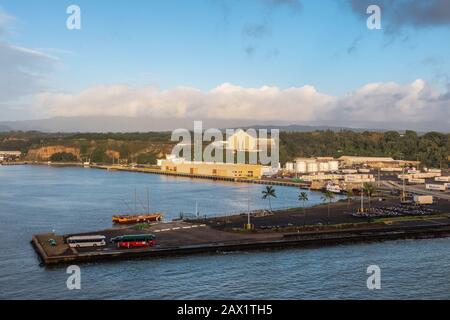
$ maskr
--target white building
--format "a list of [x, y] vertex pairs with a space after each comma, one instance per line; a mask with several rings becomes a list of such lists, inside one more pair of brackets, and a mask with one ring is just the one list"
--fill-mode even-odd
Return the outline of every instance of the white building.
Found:
[[181, 157], [177, 157], [176, 155], [170, 154], [166, 154], [166, 159], [157, 159], [157, 166], [162, 166], [163, 162], [163, 161], [168, 160], [172, 162], [173, 163], [183, 163], [187, 160], [185, 158]]
[[19, 151], [0, 151], [0, 161], [12, 160], [16, 160], [16, 159], [20, 158], [21, 154], [21, 152]]
[[226, 139], [228, 140], [223, 142], [227, 149], [230, 149], [236, 151], [257, 152], [263, 150], [268, 149], [275, 146], [275, 140], [270, 138], [260, 138], [256, 136], [252, 135], [245, 131], [241, 129], [239, 129], [231, 136]]
[[263, 166], [261, 172], [262, 176], [273, 176], [279, 173], [280, 169], [280, 165], [279, 164], [277, 168], [273, 168], [272, 166]]

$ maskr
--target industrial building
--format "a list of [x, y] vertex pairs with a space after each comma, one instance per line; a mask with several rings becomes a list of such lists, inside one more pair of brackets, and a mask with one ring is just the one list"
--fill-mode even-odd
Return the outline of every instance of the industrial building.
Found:
[[406, 166], [417, 166], [421, 163], [419, 161], [395, 160], [390, 157], [373, 157], [351, 156], [341, 156], [338, 160], [342, 165], [346, 167], [365, 166], [372, 168], [398, 168]]
[[262, 165], [238, 164], [204, 162], [180, 161], [166, 160], [161, 160], [161, 170], [164, 171], [190, 175], [213, 176], [227, 178], [245, 178], [260, 179], [262, 175]]

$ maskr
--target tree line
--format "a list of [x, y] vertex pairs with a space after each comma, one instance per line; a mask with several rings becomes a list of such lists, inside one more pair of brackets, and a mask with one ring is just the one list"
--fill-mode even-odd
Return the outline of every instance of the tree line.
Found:
[[[383, 156], [392, 157], [399, 160], [411, 160], [420, 161], [423, 166], [448, 168], [448, 159], [450, 152], [450, 134], [431, 132], [420, 134], [413, 131], [408, 131], [401, 133], [395, 131], [377, 132], [372, 131], [356, 132], [348, 130], [336, 131], [327, 131], [299, 132], [280, 132], [280, 159], [281, 163], [293, 160], [297, 157], [309, 157], [328, 156], [339, 157], [343, 155], [364, 156]], [[128, 159], [135, 162], [155, 162], [157, 154], [167, 151], [174, 142], [170, 141], [170, 132], [124, 133], [52, 133], [30, 132], [10, 132], [8, 133], [0, 133], [0, 150], [19, 150], [25, 155], [29, 149], [52, 145], [60, 145], [78, 147], [83, 155], [90, 156], [92, 161], [101, 162], [109, 162], [113, 159], [105, 153], [108, 150], [119, 152], [121, 159]]]
[[435, 132], [431, 132], [420, 135], [413, 131], [408, 131], [401, 133], [395, 131], [379, 132], [356, 132], [345, 130], [340, 132], [326, 131], [304, 132], [280, 132], [280, 158], [281, 162], [291, 161], [298, 157], [307, 157], [330, 156], [339, 157], [343, 155], [362, 156], [379, 156], [392, 157], [398, 160], [409, 160], [420, 161], [423, 166], [448, 168], [448, 159], [450, 152], [450, 134], [446, 134]]

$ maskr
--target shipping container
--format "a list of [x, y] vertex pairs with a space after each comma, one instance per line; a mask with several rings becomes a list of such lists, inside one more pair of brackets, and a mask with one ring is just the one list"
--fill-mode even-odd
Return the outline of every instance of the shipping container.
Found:
[[410, 178], [408, 181], [409, 184], [425, 184], [425, 179], [418, 179]]
[[421, 205], [428, 204], [433, 204], [433, 196], [425, 195], [418, 195], [414, 196], [414, 202], [417, 204], [423, 204]]
[[429, 190], [444, 191], [446, 190], [446, 186], [445, 185], [431, 184], [426, 184], [426, 189]]

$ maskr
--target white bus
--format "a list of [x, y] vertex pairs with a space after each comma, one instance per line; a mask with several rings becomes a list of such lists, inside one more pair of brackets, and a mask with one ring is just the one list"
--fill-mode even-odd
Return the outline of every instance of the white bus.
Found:
[[67, 238], [66, 243], [71, 247], [75, 248], [86, 247], [90, 247], [105, 246], [106, 244], [106, 237], [102, 235], [89, 235], [85, 236], [75, 236]]

